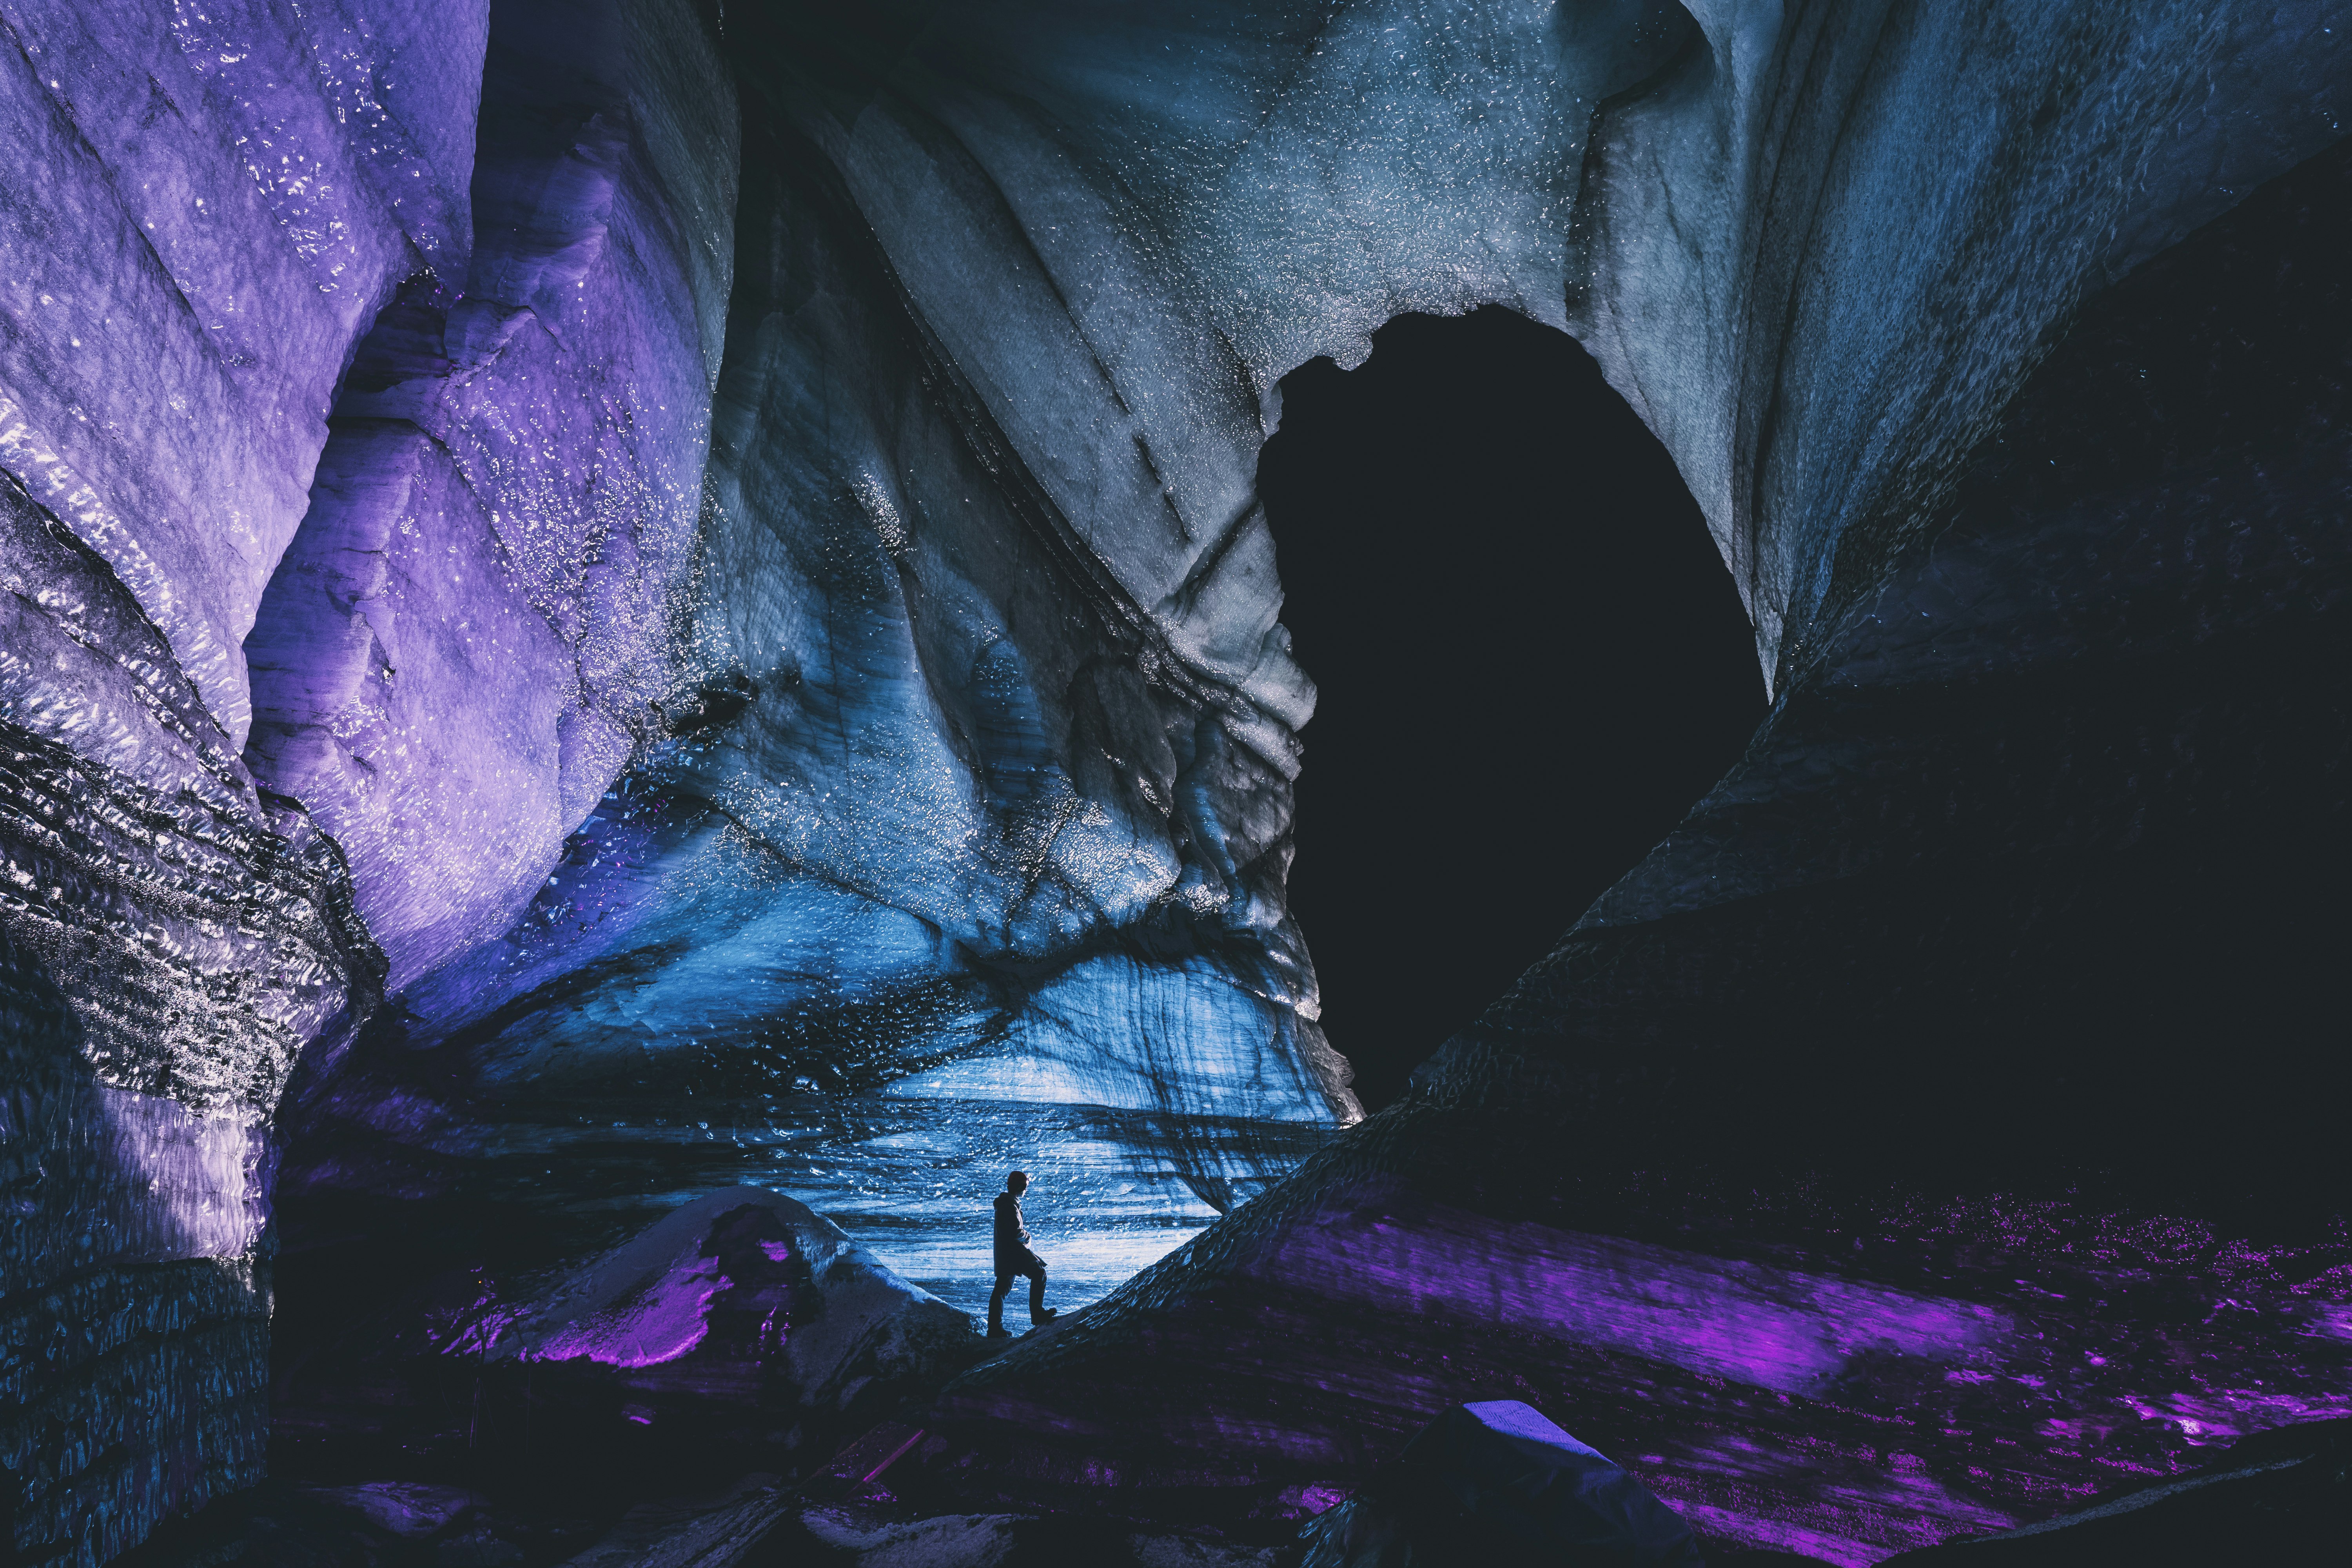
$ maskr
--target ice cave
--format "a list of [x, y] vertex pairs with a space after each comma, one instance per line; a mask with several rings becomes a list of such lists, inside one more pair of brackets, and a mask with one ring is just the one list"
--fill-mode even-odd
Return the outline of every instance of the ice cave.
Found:
[[[0, 0], [0, 1564], [44, 1568], [984, 1568], [2324, 1563], [2352, 1547], [2352, 1078], [2343, 1012], [2352, 781], [2352, 0]], [[991, 1330], [1012, 1257], [1044, 1258], [1053, 1311]]]

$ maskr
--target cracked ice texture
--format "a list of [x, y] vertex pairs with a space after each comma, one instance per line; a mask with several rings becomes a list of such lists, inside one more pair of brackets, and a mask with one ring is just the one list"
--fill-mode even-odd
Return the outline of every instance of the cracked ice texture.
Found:
[[[381, 972], [351, 915], [341, 858], [299, 810], [264, 804], [222, 730], [139, 605], [100, 557], [10, 475], [0, 475], [0, 1180], [9, 1217], [0, 1258], [0, 1333], [42, 1353], [16, 1359], [0, 1395], [0, 1464], [34, 1481], [16, 1494], [12, 1546], [72, 1541], [78, 1562], [94, 1563], [137, 1542], [156, 1517], [258, 1478], [263, 1459], [267, 1268], [256, 1260], [275, 1150], [265, 1121], [303, 1046], [365, 1014]], [[142, 1393], [116, 1397], [126, 1376]]]

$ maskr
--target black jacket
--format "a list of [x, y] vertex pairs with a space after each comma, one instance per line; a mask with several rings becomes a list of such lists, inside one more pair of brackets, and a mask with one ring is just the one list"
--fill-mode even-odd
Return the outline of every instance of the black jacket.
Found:
[[1018, 1198], [1009, 1191], [997, 1194], [994, 1203], [994, 1253], [996, 1267], [1001, 1271], [1020, 1270], [1038, 1260], [1028, 1246], [1029, 1240]]

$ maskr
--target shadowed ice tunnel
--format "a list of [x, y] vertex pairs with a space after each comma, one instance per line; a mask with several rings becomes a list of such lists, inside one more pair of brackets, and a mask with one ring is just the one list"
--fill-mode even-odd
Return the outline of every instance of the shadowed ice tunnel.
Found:
[[1283, 621], [1318, 694], [1297, 789], [1297, 846], [1286, 888], [1316, 960], [1326, 1030], [1355, 1068], [1355, 1091], [1370, 1110], [1393, 1100], [1407, 1072], [1496, 997], [1680, 820], [1740, 754], [1766, 710], [1751, 632], [1735, 587], [1672, 460], [1571, 339], [1492, 307], [1460, 318], [1403, 317], [1374, 334], [1372, 357], [1349, 373], [1319, 359], [1283, 380], [1281, 422], [1257, 468], [1284, 583]]

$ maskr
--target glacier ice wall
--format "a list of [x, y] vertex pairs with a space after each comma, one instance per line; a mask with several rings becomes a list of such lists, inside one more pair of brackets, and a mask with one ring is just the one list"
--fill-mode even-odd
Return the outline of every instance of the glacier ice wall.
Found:
[[392, 287], [412, 272], [464, 256], [485, 7], [323, 5], [293, 19], [269, 5], [156, 8], [27, 5], [8, 9], [9, 345], [5, 389], [8, 468], [106, 560], [158, 628], [232, 747], [242, 747], [251, 720], [243, 645], [275, 564], [301, 521], [342, 363]]
[[1767, 679], [1778, 679], [1787, 626], [1814, 620], [1838, 542], [1857, 525], [1889, 536], [1854, 558], [1864, 580], [1992, 418], [2074, 300], [2337, 135], [2345, 105], [2336, 6], [2252, 14], [2205, 5], [1978, 5], [1927, 15], [1903, 4], [1475, 5], [1400, 1], [1343, 7], [1214, 5], [1160, 20], [1096, 6], [877, 7], [853, 27], [814, 7], [779, 7], [770, 44], [791, 114], [838, 168], [912, 299], [1040, 482], [1135, 597], [1173, 625], [1176, 643], [1257, 694], [1289, 679], [1265, 642], [1267, 542], [1247, 486], [1265, 403], [1281, 374], [1319, 353], [1352, 366], [1392, 315], [1503, 304], [1575, 333], [1675, 455], [1748, 601]]
[[273, 574], [247, 642], [257, 721], [248, 755], [267, 786], [302, 801], [351, 858], [360, 913], [387, 959], [394, 991], [512, 923], [579, 823], [650, 729], [646, 710], [671, 680], [669, 598], [691, 550], [732, 255], [736, 118], [713, 43], [683, 6], [549, 7], [500, 4], [489, 28], [472, 184], [476, 241], [461, 273], [419, 267], [375, 319], [346, 370], [305, 518]]
[[[0, 359], [0, 489], [8, 592], [0, 715], [7, 734], [6, 849], [10, 1412], [1, 1428], [16, 1546], [99, 1563], [138, 1541], [158, 1519], [257, 1478], [264, 1456], [274, 1110], [305, 1047], [346, 1044], [384, 992], [507, 924], [627, 756], [670, 669], [668, 602], [690, 546], [731, 244], [734, 113], [709, 40], [687, 6], [567, 7], [567, 26], [509, 6], [8, 6], [5, 346]], [[556, 38], [568, 75], [530, 57], [532, 38]]]
[[[1284, 904], [1296, 724], [1185, 650], [1077, 534], [911, 302], [842, 179], [790, 121], [753, 117], [709, 486], [687, 622], [691, 680], [660, 700], [663, 733], [582, 826], [522, 921], [406, 989], [402, 1016], [306, 1088], [283, 1194], [294, 1234], [347, 1235], [352, 1203], [390, 1189], [416, 1194], [365, 1258], [323, 1246], [285, 1276], [289, 1336], [298, 1301], [366, 1298], [379, 1311], [364, 1331], [318, 1316], [318, 1345], [289, 1394], [307, 1440], [331, 1440], [359, 1387], [399, 1382], [415, 1444], [453, 1440], [433, 1368], [382, 1359], [463, 1278], [504, 1291], [719, 1184], [755, 1180], [788, 1187], [967, 1311], [984, 1299], [987, 1199], [1015, 1164], [1039, 1177], [1039, 1228], [1066, 1305], [1097, 1295], [1290, 1167], [1316, 1137], [1357, 1115], [1342, 1063], [1321, 1040], [1305, 948]], [[391, 1250], [413, 1260], [399, 1288], [362, 1289]], [[1261, 628], [1288, 697], [1306, 700], [1295, 669]]]
[[[287, 1211], [365, 1221], [399, 1266], [553, 1268], [698, 1193], [752, 1178], [925, 1242], [941, 1275], [977, 1267], [949, 1240], [974, 1172], [1054, 1150], [1066, 1193], [1162, 1245], [1260, 1187], [1354, 1113], [1281, 886], [1311, 685], [1290, 655], [1255, 466], [1283, 373], [1321, 353], [1353, 364], [1390, 316], [1501, 303], [1578, 334], [1675, 457], [1750, 607], [1761, 664], [1784, 694], [1832, 668], [2084, 290], [2108, 284], [2342, 132], [2345, 6], [2071, 4], [1213, 4], [1165, 17], [1092, 4], [708, 8], [680, 1], [72, 5], [6, 0], [0, 62], [0, 513], [5, 513], [6, 1188], [17, 1215], [0, 1311], [18, 1357], [1, 1436], [17, 1543], [109, 1557], [171, 1511], [256, 1474], [272, 1171], [290, 1133]], [[298, 1246], [295, 1329], [331, 1320], [356, 1274]], [[1739, 837], [1697, 834], [1641, 887], [1721, 885]], [[1150, 1250], [1097, 1231], [1100, 1284]]]
[[1781, 683], [1933, 514], [1960, 458], [1982, 436], [2085, 289], [2106, 282], [2338, 135], [2345, 105], [2342, 7], [2322, 4], [2257, 13], [2210, 5], [1798, 8], [1738, 3], [1693, 6], [1699, 35], [1643, 93], [1605, 110], [1586, 169], [1571, 327], [1675, 457], [1748, 604], [1768, 679]]
[[10, 1476], [12, 1547], [59, 1542], [90, 1563], [137, 1542], [157, 1517], [258, 1477], [265, 1435], [267, 1117], [303, 1045], [363, 1013], [382, 975], [335, 848], [294, 802], [259, 794], [240, 755], [250, 721], [243, 645], [273, 564], [299, 522], [342, 361], [396, 277], [465, 250], [480, 14], [181, 7], [162, 14], [38, 4], [7, 8], [0, 107], [8, 125], [0, 429], [7, 623], [0, 718], [8, 740], [5, 801], [8, 1248], [1, 1316], [11, 1349], [1, 1447]]

